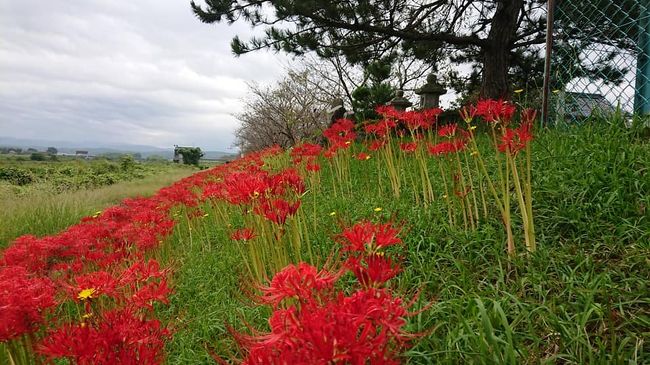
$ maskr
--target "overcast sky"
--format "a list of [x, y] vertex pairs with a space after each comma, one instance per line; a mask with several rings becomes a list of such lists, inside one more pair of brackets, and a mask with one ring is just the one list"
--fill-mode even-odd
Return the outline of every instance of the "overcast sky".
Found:
[[207, 150], [231, 150], [237, 121], [232, 115], [241, 109], [240, 99], [247, 93], [246, 81], [271, 83], [282, 74], [285, 59], [270, 52], [262, 51], [236, 58], [231, 54], [229, 44], [233, 34], [248, 35], [252, 30], [244, 23], [229, 27], [225, 24], [209, 25], [201, 23], [193, 16], [188, 0], [58, 0], [48, 1], [26, 0], [0, 0], [0, 136], [7, 137], [72, 141], [87, 145], [135, 144], [170, 147], [174, 144], [199, 146]]

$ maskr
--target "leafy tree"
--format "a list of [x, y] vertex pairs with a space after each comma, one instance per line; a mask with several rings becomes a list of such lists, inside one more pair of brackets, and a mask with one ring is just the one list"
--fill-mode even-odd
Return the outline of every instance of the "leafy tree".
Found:
[[369, 119], [375, 119], [379, 117], [374, 111], [377, 105], [385, 104], [393, 98], [395, 90], [388, 82], [391, 75], [392, 63], [392, 59], [382, 59], [369, 63], [365, 70], [366, 77], [370, 81], [369, 84], [363, 85], [358, 87], [353, 91], [352, 96], [353, 100], [352, 105], [357, 121], [363, 121]]
[[203, 157], [203, 153], [199, 147], [178, 147], [177, 149], [178, 153], [182, 156], [183, 162], [184, 164], [191, 165], [199, 166], [199, 162], [201, 157]]
[[545, 14], [541, 9], [545, 6], [546, 0], [469, 0], [447, 1], [388, 0], [374, 1], [363, 0], [343, 1], [317, 0], [244, 0], [240, 1], [224, 0], [206, 0], [203, 6], [191, 3], [194, 12], [202, 22], [212, 23], [225, 21], [230, 24], [242, 19], [254, 26], [265, 27], [265, 35], [245, 41], [236, 36], [230, 45], [235, 54], [241, 54], [265, 48], [270, 48], [299, 55], [312, 51], [325, 58], [343, 54], [351, 63], [362, 63], [393, 54], [406, 52], [418, 59], [433, 62], [439, 59], [441, 49], [448, 49], [458, 53], [468, 51], [480, 54], [482, 67], [481, 94], [487, 97], [498, 97], [506, 95], [509, 91], [508, 72], [511, 65], [511, 51], [544, 42]]
[[56, 155], [58, 153], [58, 149], [54, 147], [48, 147], [46, 151], [48, 153], [46, 154], [52, 155]]
[[[410, 0], [363, 0], [341, 1], [319, 0], [205, 0], [204, 6], [191, 2], [194, 13], [205, 23], [245, 21], [264, 30], [264, 35], [246, 40], [235, 37], [230, 46], [237, 55], [266, 48], [298, 55], [314, 52], [321, 58], [345, 57], [348, 62], [366, 67], [370, 61], [390, 57], [403, 57], [431, 64], [434, 68], [444, 60], [450, 60], [453, 64], [464, 63], [472, 65], [472, 72], [466, 77], [451, 69], [447, 78], [448, 84], [466, 97], [506, 97], [513, 88], [538, 88], [542, 86], [543, 68], [541, 45], [545, 42], [547, 0], [434, 0], [430, 1]], [[556, 33], [563, 36], [555, 46], [557, 64], [567, 67], [573, 77], [593, 77], [608, 83], [618, 83], [627, 70], [612, 66], [619, 49], [632, 50], [637, 40], [639, 27], [635, 25], [642, 7], [637, 0], [565, 0], [557, 2]], [[583, 50], [592, 43], [604, 43], [612, 47], [612, 51], [594, 62], [584, 57], [567, 57]], [[613, 11], [602, 16], [608, 21], [596, 21], [588, 14], [602, 14], [609, 8]], [[556, 86], [565, 83], [562, 75], [555, 75]], [[363, 97], [369, 95], [365, 85], [360, 92]]]
[[298, 71], [289, 71], [287, 75], [275, 85], [264, 87], [254, 84], [249, 85], [249, 95], [244, 101], [243, 112], [235, 116], [241, 121], [241, 125], [236, 132], [236, 142], [243, 152], [253, 151], [274, 145], [279, 145], [286, 148], [290, 147], [304, 140], [317, 139], [327, 125], [327, 116], [325, 112], [329, 107], [331, 97], [328, 93], [324, 92], [319, 80], [313, 77], [309, 68]]

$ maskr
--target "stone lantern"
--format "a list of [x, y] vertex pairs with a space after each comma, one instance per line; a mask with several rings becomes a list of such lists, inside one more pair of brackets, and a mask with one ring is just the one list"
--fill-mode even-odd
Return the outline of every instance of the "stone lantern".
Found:
[[432, 73], [427, 76], [427, 83], [415, 91], [416, 94], [420, 95], [420, 109], [423, 110], [428, 109], [435, 108], [439, 107], [439, 101], [440, 95], [446, 94], [447, 90], [437, 82], [436, 74]]
[[393, 106], [395, 110], [400, 111], [405, 111], [408, 107], [412, 106], [412, 104], [408, 99], [404, 98], [404, 91], [402, 90], [397, 90], [396, 95], [396, 96], [387, 103], [387, 105], [392, 106]]

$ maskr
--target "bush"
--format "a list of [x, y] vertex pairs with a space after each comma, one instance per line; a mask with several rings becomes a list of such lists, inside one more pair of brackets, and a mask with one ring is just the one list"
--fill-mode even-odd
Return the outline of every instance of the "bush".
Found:
[[46, 157], [44, 153], [39, 152], [35, 152], [30, 155], [30, 160], [35, 161], [45, 161], [46, 159]]
[[31, 183], [34, 181], [34, 177], [29, 171], [13, 167], [0, 167], [0, 180], [3, 180], [15, 185], [23, 186]]

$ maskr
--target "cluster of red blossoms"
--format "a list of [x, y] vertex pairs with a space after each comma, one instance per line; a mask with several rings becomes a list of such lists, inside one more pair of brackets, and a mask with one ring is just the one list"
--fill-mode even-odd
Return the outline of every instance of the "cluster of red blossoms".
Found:
[[[402, 243], [396, 235], [400, 232], [390, 224], [377, 224], [364, 221], [345, 229], [338, 237], [348, 257], [342, 269], [334, 271], [320, 270], [306, 263], [288, 266], [276, 274], [268, 285], [260, 288], [259, 302], [272, 307], [274, 311], [268, 321], [272, 330], [268, 333], [249, 335], [233, 332], [245, 354], [244, 364], [324, 364], [328, 363], [373, 364], [401, 364], [399, 356], [415, 336], [404, 331], [409, 305], [387, 287], [386, 282], [400, 271], [398, 265], [391, 263], [384, 253], [385, 248]], [[349, 270], [355, 274], [360, 285], [350, 295], [336, 288], [336, 282]]]
[[325, 151], [323, 155], [328, 158], [332, 158], [338, 150], [347, 149], [354, 141], [358, 134], [354, 131], [355, 125], [353, 121], [348, 119], [343, 118], [336, 121], [326, 130], [323, 133], [329, 143], [329, 148]]
[[[164, 344], [171, 334], [153, 315], [154, 303], [167, 303], [171, 290], [168, 286], [169, 269], [161, 268], [156, 260], [145, 260], [146, 255], [158, 248], [172, 231], [176, 223], [170, 213], [172, 208], [180, 205], [198, 211], [198, 204], [216, 195], [234, 204], [256, 206], [258, 213], [280, 224], [297, 209], [298, 203], [282, 202], [281, 196], [300, 193], [304, 190], [302, 180], [295, 171], [288, 170], [275, 174], [263, 172], [264, 159], [282, 152], [281, 148], [271, 148], [218, 167], [195, 174], [159, 191], [150, 198], [128, 199], [52, 236], [38, 237], [27, 235], [18, 238], [0, 254], [0, 342], [11, 342], [31, 344], [22, 351], [51, 360], [63, 358], [77, 364], [158, 364], [164, 362]], [[70, 307], [78, 308], [78, 320], [66, 319]], [[242, 232], [238, 235], [244, 239], [252, 239], [253, 232]], [[22, 338], [31, 339], [23, 343]]]
[[[80, 364], [103, 364], [126, 363], [155, 364], [163, 361], [163, 344], [170, 334], [153, 316], [153, 303], [158, 302], [166, 303], [170, 290], [167, 286], [168, 270], [161, 269], [156, 261], [144, 261], [144, 254], [158, 246], [171, 231], [175, 222], [168, 216], [169, 209], [180, 202], [189, 202], [188, 181], [182, 181], [151, 198], [130, 199], [95, 216], [90, 217], [58, 234], [40, 238], [29, 235], [18, 238], [0, 256], [0, 342], [19, 340], [24, 335], [45, 334], [43, 338], [32, 344], [33, 348], [24, 350], [34, 354], [39, 353], [47, 359], [66, 358]], [[70, 302], [78, 302], [82, 309], [79, 322], [66, 322], [60, 308]], [[40, 331], [44, 326], [48, 331]]]

